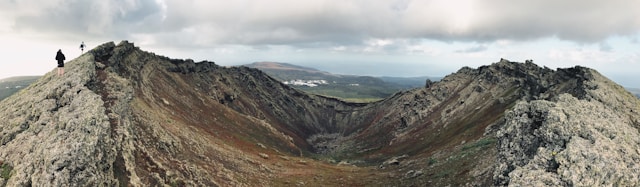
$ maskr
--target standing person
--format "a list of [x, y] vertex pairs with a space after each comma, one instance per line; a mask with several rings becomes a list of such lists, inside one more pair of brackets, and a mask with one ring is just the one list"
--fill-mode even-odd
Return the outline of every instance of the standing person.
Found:
[[84, 49], [86, 46], [83, 41], [80, 46], [81, 52], [82, 55]]
[[56, 59], [58, 63], [58, 75], [60, 76], [64, 74], [64, 63], [65, 57], [63, 53], [62, 54], [61, 50], [60, 48], [57, 52], [55, 60]]

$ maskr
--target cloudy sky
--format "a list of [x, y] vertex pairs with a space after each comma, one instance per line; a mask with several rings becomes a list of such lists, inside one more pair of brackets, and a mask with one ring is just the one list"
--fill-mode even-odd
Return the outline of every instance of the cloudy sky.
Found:
[[546, 0], [524, 1], [502, 0], [245, 0], [118, 0], [99, 1], [79, 0], [0, 0], [0, 49], [2, 55], [0, 78], [21, 75], [38, 75], [54, 70], [56, 63], [54, 59], [56, 50], [62, 48], [69, 60], [80, 55], [79, 45], [82, 40], [91, 48], [109, 41], [129, 40], [144, 50], [170, 57], [213, 61], [221, 65], [237, 65], [260, 61], [278, 61], [307, 66], [335, 73], [383, 76], [443, 76], [456, 71], [463, 66], [476, 67], [490, 64], [503, 58], [518, 62], [532, 58], [536, 64], [553, 68], [579, 65], [594, 68], [623, 86], [640, 88], [640, 0]]

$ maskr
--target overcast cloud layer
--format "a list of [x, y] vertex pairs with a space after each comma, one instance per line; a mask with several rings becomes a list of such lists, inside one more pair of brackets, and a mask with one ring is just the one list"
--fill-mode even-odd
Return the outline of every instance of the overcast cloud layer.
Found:
[[345, 45], [359, 45], [372, 38], [401, 39], [422, 38], [446, 41], [468, 41], [489, 42], [499, 40], [529, 40], [550, 37], [585, 43], [598, 42], [615, 35], [635, 35], [640, 29], [640, 1], [628, 0], [544, 0], [528, 1], [494, 0], [477, 1], [469, 0], [456, 1], [442, 0], [429, 1], [423, 0], [380, 0], [376, 1], [362, 0], [304, 0], [251, 1], [247, 0], [226, 1], [210, 0], [120, 0], [98, 1], [58, 0], [22, 0], [18, 1], [2, 1], [0, 10], [3, 14], [3, 22], [11, 24], [7, 30], [11, 32], [43, 32], [51, 37], [68, 36], [135, 38], [145, 38], [155, 43], [205, 46], [225, 44]]
[[[551, 39], [581, 45], [597, 45], [601, 51], [592, 52], [587, 49], [572, 49], [581, 55], [597, 53], [600, 58], [621, 48], [610, 42], [610, 38], [621, 38], [637, 43], [640, 27], [640, 0], [546, 0], [524, 1], [502, 0], [330, 0], [175, 0], [120, 0], [98, 1], [70, 0], [1, 0], [0, 5], [0, 34], [10, 37], [21, 37], [51, 42], [60, 41], [93, 41], [130, 40], [139, 44], [158, 48], [183, 50], [188, 49], [202, 50], [211, 49], [219, 52], [244, 50], [273, 52], [276, 48], [291, 51], [316, 50], [345, 53], [376, 54], [426, 54], [440, 60], [448, 60], [438, 55], [448, 52], [477, 55], [510, 44]], [[640, 52], [614, 56], [618, 61], [639, 60]], [[425, 41], [448, 43], [459, 48], [450, 50], [425, 44]], [[558, 51], [552, 55], [550, 51], [546, 56], [572, 58], [571, 51]]]

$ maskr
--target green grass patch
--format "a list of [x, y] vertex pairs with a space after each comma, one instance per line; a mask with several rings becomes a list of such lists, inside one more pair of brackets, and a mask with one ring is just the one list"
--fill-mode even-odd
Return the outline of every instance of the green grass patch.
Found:
[[9, 179], [11, 176], [11, 172], [13, 169], [9, 164], [5, 163], [3, 163], [0, 167], [1, 172], [0, 173], [0, 177], [5, 179]]
[[438, 162], [435, 158], [431, 157], [430, 159], [429, 157], [428, 164], [430, 166], [437, 163]]
[[310, 93], [332, 97], [337, 98], [348, 101], [353, 102], [363, 103], [376, 101], [388, 97], [402, 89], [396, 88], [392, 88], [380, 86], [359, 86], [337, 85], [328, 85], [330, 86], [322, 85], [324, 86], [312, 87], [302, 87], [298, 86], [294, 88], [296, 88]]
[[341, 98], [342, 100], [353, 103], [370, 103], [382, 100], [382, 98]]

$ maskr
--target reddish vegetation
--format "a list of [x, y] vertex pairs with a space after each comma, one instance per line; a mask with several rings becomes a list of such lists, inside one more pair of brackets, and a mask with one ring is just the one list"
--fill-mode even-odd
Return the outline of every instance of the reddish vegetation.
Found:
[[[515, 85], [518, 81], [497, 82], [486, 73], [495, 74], [502, 70], [500, 66], [476, 70], [465, 69], [425, 88], [402, 92], [384, 100], [368, 104], [354, 104], [320, 96], [308, 95], [282, 84], [258, 70], [244, 67], [223, 68], [209, 62], [196, 63], [159, 57], [139, 50], [128, 43], [114, 47], [113, 57], [101, 56], [95, 59], [110, 59], [105, 68], [98, 68], [98, 81], [94, 90], [101, 93], [109, 113], [120, 109], [109, 100], [113, 90], [106, 89], [112, 80], [127, 80], [133, 91], [129, 112], [119, 114], [122, 120], [112, 122], [113, 130], [128, 130], [116, 127], [122, 123], [131, 123], [128, 136], [122, 139], [133, 141], [133, 158], [118, 159], [116, 166], [123, 170], [126, 162], [135, 166], [135, 174], [144, 184], [196, 184], [232, 186], [242, 184], [271, 185], [297, 185], [301, 184], [367, 186], [371, 185], [452, 184], [462, 185], [472, 181], [482, 181], [474, 184], [490, 184], [492, 160], [496, 151], [492, 149], [484, 153], [479, 150], [491, 147], [495, 141], [484, 133], [490, 126], [499, 122], [503, 114], [524, 93]], [[307, 141], [312, 135], [338, 134], [339, 138], [332, 141], [325, 155], [316, 154], [315, 143]], [[383, 161], [403, 155], [398, 165], [385, 165]], [[335, 165], [340, 161], [352, 162], [359, 166]], [[470, 159], [488, 161], [476, 166]], [[134, 180], [122, 176], [121, 181]], [[521, 79], [507, 76], [509, 80]], [[422, 173], [407, 177], [417, 171]], [[132, 175], [120, 171], [120, 175]]]

